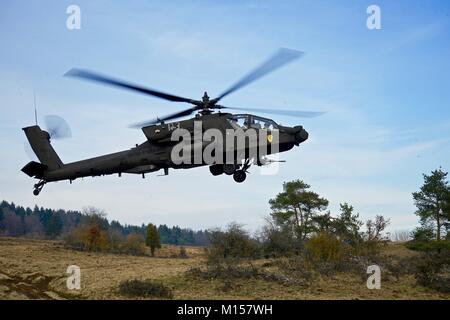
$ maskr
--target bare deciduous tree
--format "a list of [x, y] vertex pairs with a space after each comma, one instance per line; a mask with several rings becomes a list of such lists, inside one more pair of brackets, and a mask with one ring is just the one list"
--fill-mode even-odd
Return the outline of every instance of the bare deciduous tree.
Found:
[[368, 241], [376, 241], [383, 240], [383, 238], [382, 233], [389, 224], [390, 223], [390, 219], [386, 219], [381, 215], [377, 215], [374, 221], [370, 220], [372, 219], [367, 220], [366, 225], [367, 230], [366, 232], [366, 236]]

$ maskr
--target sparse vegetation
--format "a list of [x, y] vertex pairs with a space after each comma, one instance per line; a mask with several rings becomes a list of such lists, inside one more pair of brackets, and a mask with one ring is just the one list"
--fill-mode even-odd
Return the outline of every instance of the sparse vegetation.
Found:
[[159, 298], [172, 299], [173, 295], [172, 290], [163, 284], [152, 280], [128, 280], [123, 282], [119, 286], [119, 293], [126, 296], [142, 298]]
[[[422, 260], [422, 252], [410, 251], [401, 244], [388, 244], [381, 248], [381, 254], [376, 262], [363, 257], [351, 259], [351, 271], [346, 269], [328, 274], [325, 266], [318, 270], [308, 267], [308, 262], [303, 256], [281, 257], [274, 259], [254, 259], [242, 262], [241, 267], [233, 270], [237, 277], [228, 277], [228, 270], [221, 276], [211, 278], [209, 274], [192, 275], [188, 270], [195, 267], [202, 272], [214, 271], [206, 266], [203, 248], [185, 246], [189, 258], [170, 258], [179, 251], [180, 247], [163, 245], [157, 253], [158, 256], [164, 255], [165, 259], [154, 259], [137, 256], [128, 256], [98, 252], [75, 251], [61, 247], [61, 242], [0, 237], [0, 287], [9, 287], [9, 292], [0, 291], [0, 298], [50, 298], [56, 296], [68, 298], [107, 299], [127, 298], [134, 299], [143, 297], [120, 295], [118, 289], [121, 282], [136, 279], [151, 279], [162, 284], [171, 289], [175, 299], [366, 299], [450, 299], [450, 294], [418, 284], [415, 275], [415, 262]], [[67, 290], [65, 281], [67, 265], [74, 262], [84, 270], [82, 277], [82, 290], [78, 293]], [[367, 290], [366, 285], [367, 276], [366, 272], [367, 264], [379, 264], [382, 269], [382, 290]], [[36, 282], [38, 278], [47, 279], [44, 287]], [[44, 292], [53, 292], [51, 296]]]

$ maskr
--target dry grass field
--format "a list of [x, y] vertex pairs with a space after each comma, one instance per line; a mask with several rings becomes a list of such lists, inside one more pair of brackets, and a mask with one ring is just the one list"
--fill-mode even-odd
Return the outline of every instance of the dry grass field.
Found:
[[[398, 280], [391, 277], [382, 277], [382, 288], [378, 290], [367, 290], [365, 279], [347, 274], [338, 274], [332, 277], [321, 277], [310, 286], [288, 285], [261, 279], [255, 279], [234, 281], [231, 288], [225, 288], [222, 281], [210, 279], [195, 279], [184, 274], [192, 267], [200, 267], [203, 262], [203, 248], [186, 247], [188, 258], [175, 257], [179, 251], [179, 247], [171, 246], [164, 246], [155, 257], [138, 257], [126, 255], [81, 252], [65, 249], [61, 242], [10, 238], [0, 238], [0, 299], [124, 299], [118, 292], [119, 282], [131, 279], [150, 279], [159, 281], [172, 289], [175, 299], [450, 299], [450, 295], [441, 293], [416, 285], [413, 276], [403, 276]], [[68, 290], [66, 286], [67, 270], [68, 265], [78, 265], [81, 269], [81, 290]], [[386, 254], [397, 255], [411, 255], [416, 254], [400, 245], [389, 245]]]

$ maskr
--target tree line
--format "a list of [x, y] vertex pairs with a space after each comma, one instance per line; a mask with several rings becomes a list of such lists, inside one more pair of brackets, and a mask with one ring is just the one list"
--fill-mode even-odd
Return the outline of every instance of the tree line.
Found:
[[[283, 191], [268, 201], [272, 210], [261, 232], [254, 238], [265, 245], [265, 250], [274, 253], [298, 250], [311, 236], [322, 234], [330, 235], [356, 248], [363, 243], [366, 245], [388, 239], [382, 233], [390, 222], [382, 214], [366, 221], [360, 220], [352, 205], [345, 202], [340, 204], [340, 212], [333, 216], [328, 208], [329, 201], [312, 190], [310, 185], [300, 179], [283, 183]], [[144, 238], [148, 237], [148, 225], [142, 224], [141, 226], [123, 225], [117, 221], [108, 221], [105, 214], [93, 208], [87, 208], [84, 212], [46, 209], [35, 206], [34, 210], [3, 201], [0, 204], [0, 235], [29, 237], [41, 239], [55, 239], [71, 234], [82, 226], [95, 225], [99, 231], [107, 231], [110, 242], [115, 237], [139, 236]], [[442, 241], [450, 238], [450, 185], [447, 179], [448, 173], [439, 169], [423, 175], [423, 184], [418, 191], [413, 193], [412, 197], [417, 208], [416, 214], [420, 217], [420, 226], [409, 235], [416, 242]], [[206, 246], [210, 244], [212, 236], [219, 234], [217, 230], [203, 230], [195, 231], [177, 226], [169, 227], [165, 224], [155, 227], [161, 243], [165, 244]], [[361, 231], [365, 224], [365, 232]]]
[[[3, 200], [0, 204], [0, 235], [15, 237], [26, 237], [38, 239], [60, 239], [71, 233], [81, 225], [88, 224], [92, 217], [93, 208], [86, 208], [83, 212], [59, 209], [59, 210], [50, 209], [36, 206], [32, 209], [28, 207], [23, 207]], [[195, 231], [191, 229], [174, 226], [170, 227], [165, 224], [161, 224], [157, 228], [161, 244], [205, 246], [209, 245], [209, 232], [205, 230], [201, 230]], [[122, 224], [117, 220], [108, 221], [104, 215], [100, 215], [96, 222], [105, 230], [114, 230], [114, 233], [125, 237], [131, 234], [137, 234], [145, 237], [147, 233], [147, 225], [143, 224], [139, 226], [134, 225]]]

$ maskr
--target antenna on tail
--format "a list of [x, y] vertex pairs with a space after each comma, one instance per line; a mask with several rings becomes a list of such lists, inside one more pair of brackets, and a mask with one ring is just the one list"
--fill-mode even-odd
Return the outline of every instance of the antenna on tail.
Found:
[[38, 125], [37, 114], [36, 99], [35, 91], [33, 91], [34, 104], [34, 108], [35, 122], [36, 126]]

